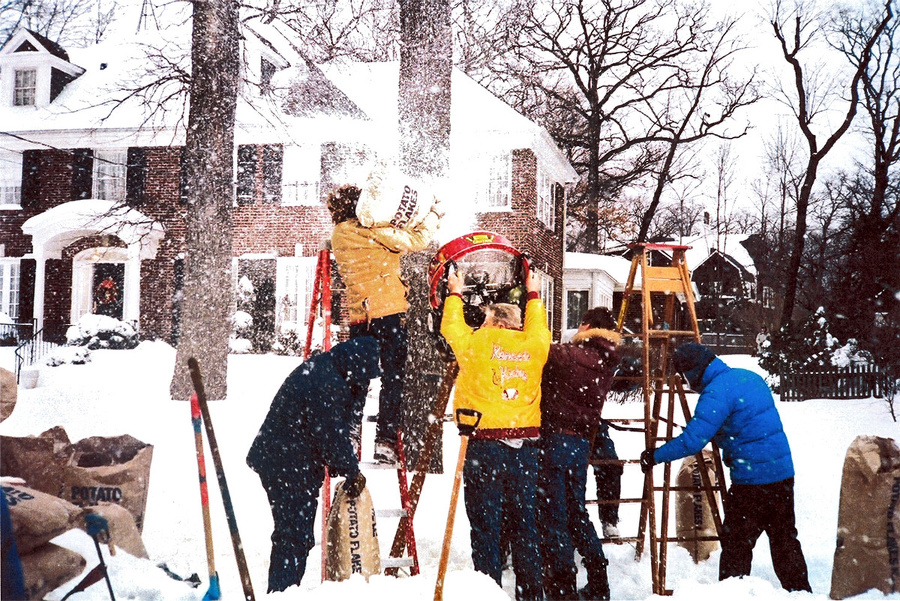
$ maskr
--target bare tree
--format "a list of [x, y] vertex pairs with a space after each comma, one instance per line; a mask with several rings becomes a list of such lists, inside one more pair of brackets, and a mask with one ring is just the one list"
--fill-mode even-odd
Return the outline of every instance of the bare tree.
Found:
[[[449, 170], [452, 51], [450, 0], [400, 0], [402, 39], [398, 99], [400, 168], [411, 176], [433, 181], [445, 178]], [[430, 309], [428, 295], [427, 268], [436, 248], [406, 255], [402, 263], [404, 276], [409, 284], [409, 307], [407, 323], [409, 338], [409, 351], [404, 382], [404, 430], [414, 455], [418, 455], [445, 369], [427, 327], [427, 319]], [[439, 450], [431, 468], [441, 470], [441, 458]]]
[[883, 13], [862, 20], [861, 45], [851, 60], [852, 77], [845, 90], [849, 95], [846, 112], [839, 126], [819, 146], [819, 138], [813, 127], [814, 120], [827, 108], [828, 90], [822, 87], [817, 88], [815, 79], [801, 60], [800, 53], [813, 45], [824, 28], [817, 20], [809, 5], [798, 2], [789, 7], [786, 2], [776, 0], [769, 20], [781, 48], [783, 57], [791, 68], [793, 88], [782, 92], [792, 109], [808, 147], [808, 160], [803, 181], [797, 201], [796, 222], [780, 321], [783, 326], [791, 322], [795, 306], [807, 226], [807, 214], [814, 184], [816, 180], [820, 163], [849, 128], [857, 112], [859, 96], [859, 85], [868, 68], [873, 49], [892, 16], [890, 0], [885, 4]]
[[[580, 222], [573, 229], [583, 251], [596, 252], [601, 244], [600, 207], [619, 198], [627, 188], [639, 185], [653, 173], [662, 191], [673, 179], [677, 153], [670, 151], [673, 139], [677, 148], [696, 139], [697, 132], [680, 127], [692, 101], [676, 97], [681, 89], [695, 90], [698, 80], [707, 90], [720, 84], [711, 71], [705, 72], [701, 62], [715, 42], [716, 26], [708, 24], [706, 6], [673, 0], [602, 0], [593, 3], [580, 0], [521, 0], [512, 3], [509, 11], [497, 15], [499, 25], [490, 31], [493, 48], [503, 43], [509, 50], [492, 59], [489, 50], [474, 54], [489, 63], [490, 87], [516, 108], [546, 126], [585, 181], [569, 198], [569, 217]], [[722, 124], [732, 116], [727, 110], [719, 114], [707, 97], [700, 95], [706, 106], [694, 113], [700, 119], [705, 111], [712, 115], [703, 126], [709, 134], [722, 116]]]
[[666, 102], [659, 108], [651, 106], [655, 116], [652, 122], [659, 138], [665, 138], [666, 153], [658, 172], [654, 196], [642, 221], [638, 236], [639, 241], [646, 240], [650, 221], [660, 201], [666, 182], [670, 180], [675, 157], [684, 147], [709, 137], [731, 140], [745, 135], [749, 126], [745, 125], [734, 133], [728, 129], [739, 110], [756, 102], [760, 98], [755, 89], [753, 73], [739, 81], [728, 74], [733, 70], [735, 54], [746, 48], [736, 41], [735, 20], [726, 20], [712, 29], [700, 30], [695, 34], [699, 48], [675, 75], [678, 85], [672, 85], [665, 95]]
[[230, 326], [231, 285], [233, 173], [234, 125], [239, 78], [239, 49], [240, 27], [237, 2], [233, 0], [204, 0], [194, 2], [192, 32], [190, 104], [184, 161], [187, 189], [185, 268], [181, 328], [171, 389], [172, 398], [189, 399], [192, 388], [186, 364], [188, 358], [197, 357], [203, 371], [206, 390], [210, 399], [224, 399], [227, 394], [227, 363]]
[[[301, 50], [308, 59], [318, 63], [325, 63], [342, 59], [367, 62], [397, 60], [400, 50], [400, 30], [398, 4], [395, 0], [344, 0], [340, 2], [322, 2], [310, 0], [297, 0], [285, 2], [272, 0], [261, 10], [265, 21], [281, 20], [293, 31], [302, 46]], [[260, 15], [247, 11], [248, 19]]]
[[23, 27], [35, 32], [60, 45], [81, 47], [89, 43], [99, 42], [112, 18], [113, 13], [117, 7], [115, 0], [105, 2], [101, 0], [0, 0], [0, 47], [4, 44], [17, 29]]
[[[872, 49], [868, 67], [861, 76], [861, 110], [865, 119], [863, 128], [870, 143], [870, 150], [864, 168], [868, 173], [858, 181], [869, 193], [847, 195], [850, 214], [848, 243], [845, 250], [846, 262], [840, 290], [852, 290], [856, 301], [854, 310], [846, 313], [854, 337], [868, 342], [874, 335], [875, 313], [885, 311], [883, 298], [890, 297], [889, 292], [900, 290], [900, 261], [897, 243], [900, 227], [900, 205], [896, 193], [890, 194], [891, 175], [900, 163], [900, 60], [895, 42], [900, 41], [900, 22], [894, 18], [887, 25], [877, 43]], [[855, 64], [861, 61], [861, 53], [866, 47], [866, 22], [856, 14], [846, 11], [841, 14], [840, 30], [843, 35], [837, 47]]]

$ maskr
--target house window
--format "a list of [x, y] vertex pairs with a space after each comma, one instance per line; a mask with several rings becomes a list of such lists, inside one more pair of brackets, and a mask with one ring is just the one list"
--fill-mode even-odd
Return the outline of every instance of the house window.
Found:
[[282, 327], [288, 324], [301, 325], [307, 322], [308, 312], [312, 299], [317, 257], [282, 257], [278, 259], [276, 283], [277, 307], [277, 324]]
[[20, 259], [14, 258], [12, 259], [0, 259], [0, 312], [8, 316], [14, 321], [18, 320], [19, 316], [20, 263]]
[[763, 306], [766, 308], [773, 309], [775, 305], [774, 304], [774, 290], [769, 286], [763, 286]]
[[539, 168], [537, 174], [537, 217], [551, 230], [555, 230], [555, 201], [553, 193], [554, 186], [549, 176], [545, 170]]
[[540, 296], [546, 307], [548, 323], [552, 329], [554, 310], [554, 280], [550, 275], [536, 269], [534, 269], [540, 282]]
[[36, 92], [37, 71], [34, 69], [26, 70], [15, 70], [14, 106], [35, 106]]
[[252, 204], [258, 199], [268, 202], [280, 202], [279, 197], [282, 191], [282, 173], [283, 149], [281, 145], [239, 145], [237, 151], [237, 193], [236, 197], [238, 205]]
[[577, 329], [581, 324], [581, 316], [588, 310], [589, 294], [588, 290], [572, 290], [567, 291], [566, 308], [566, 329]]
[[123, 201], [126, 197], [127, 171], [127, 149], [116, 149], [112, 150], [94, 150], [93, 157], [93, 198], [102, 200], [117, 201]]
[[476, 201], [477, 209], [484, 211], [511, 208], [511, 194], [512, 166], [511, 155], [508, 151], [487, 157], [485, 167], [481, 167], [484, 179], [480, 182], [476, 191]]
[[320, 146], [284, 146], [282, 177], [282, 204], [289, 206], [305, 206], [316, 205], [320, 203], [319, 182], [321, 167], [321, 159]]
[[4, 151], [0, 151], [0, 209], [7, 209], [20, 208], [21, 204], [21, 191], [23, 168], [23, 154], [19, 152]]

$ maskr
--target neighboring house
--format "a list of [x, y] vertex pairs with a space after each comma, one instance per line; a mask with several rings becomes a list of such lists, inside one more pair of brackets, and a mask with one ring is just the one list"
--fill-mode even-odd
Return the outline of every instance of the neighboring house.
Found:
[[[702, 235], [682, 240], [679, 244], [690, 247], [685, 254], [693, 285], [696, 315], [701, 332], [730, 335], [741, 332], [755, 337], [756, 330], [745, 331], [766, 323], [765, 318], [759, 315], [767, 309], [757, 292], [756, 267], [746, 246], [753, 236], [731, 235], [721, 242], [722, 250], [715, 249], [715, 236]], [[622, 253], [614, 255], [595, 255], [580, 253], [567, 253], [564, 273], [566, 329], [576, 328], [580, 313], [591, 306], [604, 306], [610, 308], [618, 316], [631, 264], [629, 249], [623, 249]], [[632, 298], [625, 326], [635, 331], [640, 328], [640, 298]], [[648, 258], [653, 265], [671, 265], [671, 254], [661, 250], [653, 250]], [[724, 349], [725, 343], [711, 337], [708, 342]], [[740, 342], [729, 340], [728, 346], [742, 346]], [[640, 290], [640, 272], [634, 288]], [[762, 319], [760, 324], [746, 322]]]
[[[621, 303], [621, 297], [631, 266], [631, 261], [619, 256], [597, 255], [585, 253], [566, 252], [563, 281], [565, 289], [565, 312], [564, 332], [569, 333], [579, 327], [581, 317], [586, 310], [596, 307], [604, 307], [616, 311]], [[635, 286], [639, 288], [640, 275]], [[618, 304], [613, 303], [618, 297]]]
[[[129, 35], [82, 49], [65, 50], [28, 30], [19, 30], [0, 51], [0, 284], [0, 311], [20, 322], [35, 320], [46, 329], [74, 322], [87, 312], [103, 313], [138, 324], [142, 337], [177, 341], [184, 254], [185, 181], [182, 177], [181, 152], [184, 141], [184, 99], [126, 97], [136, 83], [156, 74], [152, 46], [179, 49], [175, 62], [186, 60], [189, 19], [184, 26], [137, 32], [123, 24]], [[375, 160], [396, 160], [398, 62], [318, 67], [301, 57], [279, 24], [250, 20], [245, 22], [241, 56], [246, 84], [241, 91], [235, 127], [235, 192], [233, 217], [233, 296], [246, 278], [252, 284], [253, 319], [273, 330], [305, 322], [318, 251], [330, 236], [331, 222], [323, 201], [335, 184], [362, 183]], [[440, 243], [477, 228], [497, 231], [530, 255], [540, 277], [553, 329], [558, 334], [562, 328], [565, 188], [577, 175], [545, 130], [514, 111], [455, 68], [452, 83], [450, 178], [441, 195], [448, 213], [439, 233]]]

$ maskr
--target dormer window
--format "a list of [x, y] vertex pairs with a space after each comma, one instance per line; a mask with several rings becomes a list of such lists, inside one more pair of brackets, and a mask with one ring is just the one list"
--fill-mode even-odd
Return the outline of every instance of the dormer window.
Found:
[[14, 106], [35, 106], [36, 91], [37, 73], [36, 69], [15, 70]]
[[67, 52], [56, 43], [35, 32], [25, 29], [19, 29], [0, 50], [0, 103], [8, 107], [48, 107], [61, 94], [68, 84], [84, 73], [84, 69], [70, 62]]

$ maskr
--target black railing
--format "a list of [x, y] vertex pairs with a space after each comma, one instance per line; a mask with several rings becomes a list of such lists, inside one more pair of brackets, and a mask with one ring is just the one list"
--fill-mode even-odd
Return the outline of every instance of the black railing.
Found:
[[36, 327], [36, 320], [29, 322], [0, 323], [0, 346], [18, 346], [20, 342], [31, 338], [34, 334]]
[[53, 349], [65, 343], [66, 339], [65, 334], [70, 324], [46, 324], [42, 328], [26, 339], [20, 341], [15, 352], [15, 370], [17, 381], [19, 380], [22, 368], [33, 365]]
[[801, 401], [812, 398], [835, 399], [851, 399], [875, 397], [883, 397], [885, 392], [885, 375], [877, 365], [856, 365], [843, 368], [825, 366], [798, 372], [780, 375], [780, 393], [782, 401]]

